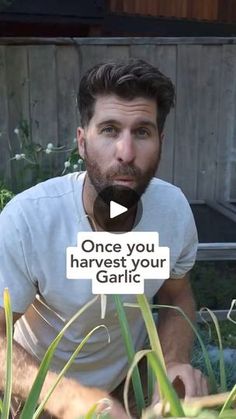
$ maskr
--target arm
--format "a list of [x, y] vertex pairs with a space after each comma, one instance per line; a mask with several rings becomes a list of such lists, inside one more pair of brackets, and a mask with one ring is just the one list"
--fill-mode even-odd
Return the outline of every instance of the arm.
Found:
[[[163, 308], [159, 310], [158, 319], [158, 330], [166, 363], [175, 362], [189, 363], [190, 359], [193, 342], [193, 333], [187, 322], [182, 315], [175, 310]], [[182, 277], [184, 278], [174, 279], [170, 279], [165, 282], [157, 294], [158, 304], [163, 304], [177, 306], [182, 309], [192, 322], [195, 322], [195, 304], [189, 282], [187, 276]]]
[[[194, 336], [191, 327], [180, 313], [173, 309], [168, 309], [164, 308], [159, 310], [158, 321], [158, 331], [166, 363], [168, 375], [171, 381], [174, 382], [176, 389], [180, 396], [184, 395], [188, 397], [197, 396], [208, 394], [207, 382], [205, 378], [199, 370], [193, 368], [190, 364]], [[170, 279], [166, 281], [157, 293], [158, 304], [163, 304], [177, 306], [182, 309], [192, 322], [195, 322], [195, 304], [187, 274], [184, 277], [176, 279]]]
[[[88, 412], [89, 408], [93, 406], [95, 403], [104, 398], [109, 398], [112, 402], [112, 407], [111, 414], [114, 418], [118, 417], [122, 419], [128, 418], [119, 404], [110, 398], [107, 392], [96, 388], [88, 388], [81, 385], [77, 382], [64, 377], [60, 382], [46, 404], [47, 411], [58, 418], [65, 419], [73, 419]], [[35, 359], [17, 343], [13, 342], [13, 394], [23, 400], [27, 398], [37, 374], [39, 366]], [[6, 355], [5, 319], [4, 310], [0, 307], [0, 357], [1, 361], [0, 366], [0, 391], [4, 391]], [[47, 392], [56, 380], [57, 375], [49, 371], [46, 377], [39, 401], [43, 400]], [[14, 322], [20, 318], [21, 314], [14, 313]]]

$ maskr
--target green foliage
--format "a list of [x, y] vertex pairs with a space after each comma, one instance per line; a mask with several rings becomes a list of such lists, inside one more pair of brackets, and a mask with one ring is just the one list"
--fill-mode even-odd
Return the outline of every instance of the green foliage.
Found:
[[220, 309], [229, 309], [231, 301], [235, 296], [235, 289], [236, 267], [235, 261], [197, 261], [191, 273], [190, 279], [198, 309], [201, 307], [207, 307], [213, 310]]
[[[218, 386], [220, 388], [220, 380], [219, 357], [219, 352], [217, 355], [218, 342], [217, 333], [213, 323], [209, 322], [208, 324], [199, 324], [198, 326], [199, 332], [204, 343], [208, 350]], [[236, 326], [229, 320], [219, 321], [219, 327], [221, 332], [221, 336], [222, 344], [223, 348], [235, 349], [236, 347], [235, 340], [231, 342], [228, 336], [229, 331], [231, 337], [236, 336]], [[192, 364], [197, 368], [201, 370], [207, 375], [207, 371], [205, 365], [205, 360], [199, 344], [197, 341], [195, 341], [192, 358]], [[235, 382], [236, 373], [236, 369], [232, 367], [232, 359], [225, 357], [224, 361], [224, 365], [226, 378], [227, 390], [229, 390], [234, 386]], [[211, 352], [211, 348], [215, 348], [213, 353]], [[232, 345], [228, 345], [230, 341]]]
[[[17, 193], [30, 187], [38, 183], [46, 180], [52, 177], [59, 176], [68, 172], [79, 171], [84, 169], [83, 162], [79, 155], [75, 141], [72, 141], [71, 147], [61, 146], [57, 146], [50, 142], [45, 146], [38, 142], [32, 140], [28, 122], [22, 118], [14, 132], [18, 140], [19, 147], [18, 152], [11, 158], [12, 170], [14, 174], [14, 183], [12, 186], [13, 190]], [[62, 166], [61, 157], [63, 157], [64, 162]]]
[[4, 186], [4, 184], [0, 182], [0, 212], [1, 212], [5, 205], [13, 198], [14, 194]]
[[[141, 311], [148, 333], [151, 348], [134, 354], [133, 348], [131, 343], [130, 359], [131, 365], [128, 373], [124, 391], [124, 397], [127, 409], [128, 411], [128, 387], [132, 374], [141, 358], [146, 355], [149, 364], [153, 371], [160, 391], [161, 399], [156, 405], [143, 411], [142, 416], [143, 419], [160, 419], [165, 417], [174, 418], [185, 418], [213, 419], [218, 418], [223, 419], [236, 417], [236, 411], [232, 407], [236, 397], [236, 386], [235, 383], [230, 393], [225, 393], [222, 399], [222, 395], [207, 396], [207, 403], [204, 397], [188, 401], [180, 400], [166, 374], [163, 356], [155, 324], [153, 321], [151, 309], [145, 296], [140, 294], [137, 298], [138, 304], [123, 304], [118, 296], [114, 296], [121, 325], [126, 324], [122, 333], [124, 338], [127, 342], [126, 345], [130, 345], [131, 334], [128, 327], [126, 316], [123, 306], [130, 307], [135, 307]], [[42, 411], [46, 402], [56, 386], [73, 361], [75, 357], [92, 334], [100, 327], [106, 327], [101, 325], [92, 330], [83, 340], [60, 373], [55, 383], [43, 401], [37, 409], [37, 405], [42, 386], [49, 368], [51, 359], [58, 344], [64, 333], [71, 323], [97, 300], [98, 296], [96, 296], [77, 312], [62, 330], [51, 344], [46, 352], [39, 369], [37, 376], [21, 414], [21, 419], [38, 418]], [[10, 398], [12, 383], [12, 316], [9, 293], [6, 289], [4, 292], [4, 306], [6, 315], [7, 335], [7, 361], [5, 391], [4, 400], [0, 402], [1, 418], [8, 419]], [[205, 347], [195, 327], [179, 307], [155, 305], [151, 307], [171, 308], [180, 312], [190, 324], [197, 336], [204, 356], [206, 356]], [[97, 416], [109, 419], [109, 409], [103, 414], [96, 415], [96, 406], [92, 406], [88, 412], [84, 419], [95, 419]], [[222, 351], [221, 339], [219, 326], [214, 314], [210, 313], [216, 326], [220, 351]], [[220, 369], [221, 383], [224, 387], [225, 376], [224, 361], [223, 357], [221, 358]], [[212, 408], [209, 408], [209, 402], [213, 398]]]
[[[235, 349], [236, 347], [236, 327], [232, 322], [228, 320], [224, 320], [219, 322], [220, 325], [221, 335], [223, 347], [227, 347]], [[217, 344], [217, 335], [216, 331], [214, 327], [211, 327], [211, 332], [209, 336], [209, 344]], [[204, 325], [200, 325], [199, 327], [203, 329], [204, 329]]]

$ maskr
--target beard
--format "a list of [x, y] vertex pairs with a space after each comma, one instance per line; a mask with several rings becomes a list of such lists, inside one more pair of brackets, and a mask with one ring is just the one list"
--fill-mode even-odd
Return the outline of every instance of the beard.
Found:
[[[130, 189], [128, 187], [114, 184], [114, 179], [118, 177], [129, 176], [135, 180], [136, 185], [132, 189], [136, 194], [140, 198], [147, 188], [151, 180], [154, 176], [159, 165], [161, 154], [161, 143], [156, 156], [150, 162], [149, 167], [144, 171], [133, 164], [120, 163], [108, 170], [104, 173], [96, 160], [92, 158], [89, 152], [86, 141], [85, 140], [84, 149], [84, 159], [88, 176], [88, 177], [96, 192], [102, 196], [104, 201], [108, 203], [112, 200], [119, 202], [123, 205], [128, 206], [129, 194], [127, 193]], [[106, 192], [103, 195], [103, 191], [107, 191], [109, 196], [106, 196]]]

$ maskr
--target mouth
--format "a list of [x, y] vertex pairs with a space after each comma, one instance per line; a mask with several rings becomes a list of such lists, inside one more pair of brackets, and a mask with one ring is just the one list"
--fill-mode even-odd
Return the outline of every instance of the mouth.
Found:
[[135, 183], [135, 179], [134, 178], [126, 177], [121, 177], [117, 178], [114, 178], [113, 181], [114, 182], [117, 184], [120, 184], [129, 186], [134, 184]]

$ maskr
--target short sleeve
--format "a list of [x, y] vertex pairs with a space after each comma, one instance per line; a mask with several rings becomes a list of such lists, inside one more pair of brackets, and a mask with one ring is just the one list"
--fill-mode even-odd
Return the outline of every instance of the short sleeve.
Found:
[[4, 209], [0, 215], [0, 305], [3, 306], [3, 294], [4, 288], [8, 288], [10, 293], [12, 308], [13, 312], [24, 313], [28, 307], [33, 301], [36, 295], [37, 289], [30, 275], [30, 271], [27, 262], [27, 249], [30, 249], [30, 239], [26, 224], [22, 216], [21, 211], [17, 202], [10, 202]]
[[194, 218], [191, 209], [186, 199], [186, 201], [182, 213], [182, 219], [184, 220], [183, 225], [182, 238], [183, 236], [182, 245], [182, 249], [178, 258], [171, 272], [170, 277], [174, 279], [183, 277], [188, 271], [190, 271], [194, 264], [195, 263], [198, 246], [198, 236]]

